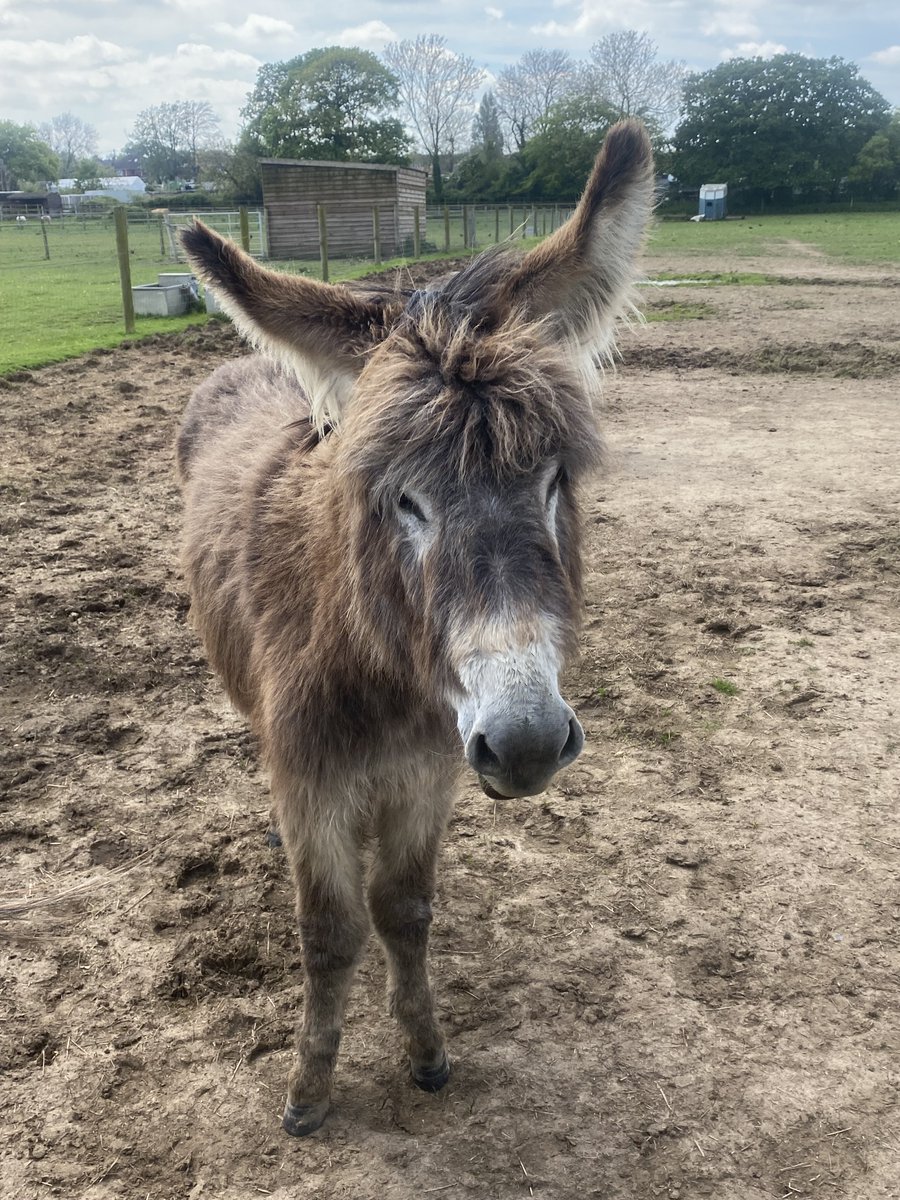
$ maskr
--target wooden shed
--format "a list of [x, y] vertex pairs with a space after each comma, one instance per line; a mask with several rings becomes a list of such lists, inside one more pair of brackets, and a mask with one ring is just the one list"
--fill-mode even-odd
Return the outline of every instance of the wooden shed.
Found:
[[264, 204], [267, 218], [269, 254], [273, 259], [318, 257], [319, 248], [318, 204], [326, 206], [329, 256], [346, 257], [372, 254], [374, 209], [377, 205], [382, 255], [387, 258], [403, 253], [413, 240], [415, 206], [421, 207], [421, 223], [424, 231], [426, 175], [422, 170], [391, 165], [275, 159], [260, 160]]

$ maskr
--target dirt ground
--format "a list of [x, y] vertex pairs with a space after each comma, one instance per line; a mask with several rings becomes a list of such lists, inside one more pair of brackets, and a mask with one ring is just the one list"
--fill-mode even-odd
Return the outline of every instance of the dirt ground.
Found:
[[278, 1125], [302, 983], [284, 857], [265, 843], [268, 798], [247, 731], [225, 701], [190, 630], [176, 553], [180, 512], [172, 472], [172, 434], [192, 386], [240, 346], [224, 325], [24, 374], [0, 389], [4, 559], [0, 580], [2, 705], [0, 832], [0, 1195], [3, 1199], [208, 1200], [446, 1197], [641, 1200], [645, 1198], [900, 1197], [900, 619], [900, 272], [823, 273], [815, 262], [778, 259], [764, 269], [816, 281], [759, 287], [647, 290], [654, 315], [677, 315], [671, 303], [702, 306], [703, 318], [659, 321], [624, 332], [621, 370], [607, 378], [603, 419], [613, 465], [587, 496], [590, 565], [584, 651], [567, 684], [589, 738], [584, 755], [543, 798], [495, 805], [467, 786], [446, 841], [433, 942], [433, 972], [455, 1067], [447, 1089], [429, 1097], [408, 1082], [398, 1033], [384, 1012], [382, 959], [372, 944], [352, 998], [331, 1117], [312, 1139], [290, 1141]]

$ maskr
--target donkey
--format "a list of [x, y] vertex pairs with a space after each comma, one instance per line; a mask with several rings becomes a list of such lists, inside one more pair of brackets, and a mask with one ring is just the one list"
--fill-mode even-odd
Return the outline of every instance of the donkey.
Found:
[[[305, 978], [304, 1007], [282, 1123], [297, 1137], [318, 1129], [328, 1112], [345, 1002], [372, 921], [387, 954], [389, 1008], [404, 1030], [413, 1082], [426, 1091], [439, 1091], [451, 1074], [445, 1041], [436, 1019], [426, 960], [438, 848], [465, 762], [477, 773], [485, 793], [496, 800], [535, 795], [582, 751], [584, 731], [558, 689], [560, 668], [576, 646], [582, 596], [578, 484], [600, 461], [601, 445], [592, 408], [599, 354], [610, 354], [615, 322], [628, 303], [635, 262], [652, 205], [653, 157], [642, 125], [626, 120], [610, 130], [573, 218], [528, 254], [489, 250], [444, 281], [422, 291], [358, 291], [267, 270], [198, 221], [181, 236], [189, 259], [244, 334], [268, 354], [224, 364], [193, 393], [180, 431], [176, 452], [186, 508], [184, 563], [195, 622], [214, 668], [257, 734], [271, 780], [273, 812], [295, 882]], [[368, 871], [362, 861], [369, 838], [373, 845]]]

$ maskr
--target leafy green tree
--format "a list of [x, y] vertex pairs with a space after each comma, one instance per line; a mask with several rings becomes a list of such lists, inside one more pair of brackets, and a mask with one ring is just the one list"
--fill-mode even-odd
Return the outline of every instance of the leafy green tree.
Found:
[[605, 134], [617, 115], [607, 102], [593, 94], [583, 92], [569, 96], [552, 107], [541, 125], [541, 131], [527, 142], [522, 153], [522, 159], [527, 173], [522, 187], [531, 199], [559, 200], [578, 197], [585, 183]]
[[398, 82], [391, 72], [371, 53], [357, 48], [328, 47], [315, 49], [285, 62], [266, 64], [258, 71], [257, 82], [242, 113], [245, 125], [241, 139], [242, 148], [261, 157], [301, 158], [346, 161], [401, 163], [408, 161], [409, 141], [401, 122], [391, 115], [398, 102]]
[[849, 173], [850, 180], [857, 185], [856, 190], [875, 199], [891, 199], [900, 188], [900, 108], [894, 112], [890, 122], [864, 145]]
[[49, 146], [41, 140], [35, 127], [27, 124], [19, 125], [9, 121], [0, 121], [0, 190], [14, 190], [29, 182], [54, 181], [59, 178], [59, 159]]
[[88, 155], [70, 163], [71, 177], [74, 181], [75, 191], [82, 193], [89, 190], [95, 190], [100, 188], [100, 180], [110, 174], [109, 169], [104, 167], [100, 160], [94, 156]]
[[260, 204], [262, 200], [262, 186], [257, 156], [243, 144], [231, 144], [223, 141], [199, 152], [199, 181], [202, 187], [210, 187], [216, 194], [216, 199], [228, 204]]
[[768, 191], [783, 187], [834, 190], [848, 173], [864, 145], [888, 123], [889, 103], [859, 74], [858, 67], [839, 58], [815, 59], [796, 54], [781, 54], [769, 59], [735, 59], [687, 79], [683, 117], [675, 132], [675, 169], [680, 178], [694, 182], [717, 180]]

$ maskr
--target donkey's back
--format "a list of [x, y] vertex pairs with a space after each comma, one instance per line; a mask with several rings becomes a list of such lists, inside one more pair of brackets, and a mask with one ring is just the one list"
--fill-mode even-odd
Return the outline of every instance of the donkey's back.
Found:
[[273, 360], [259, 354], [225, 363], [195, 390], [187, 407], [176, 444], [178, 472], [183, 486], [188, 486], [200, 458], [209, 464], [218, 464], [221, 471], [230, 468], [237, 473], [257, 465], [267, 446], [283, 439], [286, 426], [309, 418], [310, 406], [293, 372], [286, 372]]

